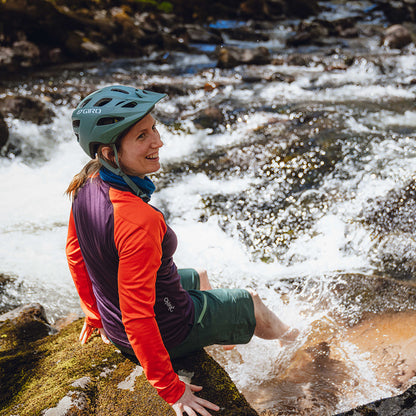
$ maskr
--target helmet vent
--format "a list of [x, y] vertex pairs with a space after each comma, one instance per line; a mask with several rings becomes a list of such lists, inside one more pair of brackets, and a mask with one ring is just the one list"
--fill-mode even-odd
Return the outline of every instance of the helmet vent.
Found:
[[132, 108], [136, 107], [138, 103], [134, 101], [131, 101], [127, 103], [122, 106], [124, 108]]
[[74, 119], [72, 123], [73, 127], [74, 128], [79, 128], [80, 124], [80, 120], [79, 119], [75, 119], [75, 121]]
[[129, 94], [129, 92], [125, 90], [117, 88], [112, 88], [111, 91], [118, 92], [126, 94]]
[[125, 117], [105, 117], [100, 119], [99, 119], [97, 123], [97, 126], [108, 125], [117, 123], [125, 119], [123, 118]]
[[79, 107], [80, 108], [82, 108], [86, 106], [91, 100], [91, 98], [87, 99], [82, 102], [81, 103]]
[[111, 101], [113, 100], [110, 98], [102, 98], [102, 99], [97, 102], [96, 102], [94, 106], [97, 107], [101, 107], [105, 105]]

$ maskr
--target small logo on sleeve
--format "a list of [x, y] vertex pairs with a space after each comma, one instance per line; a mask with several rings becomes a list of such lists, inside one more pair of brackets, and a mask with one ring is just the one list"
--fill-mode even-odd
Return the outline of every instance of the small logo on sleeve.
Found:
[[170, 312], [172, 313], [175, 307], [176, 306], [173, 306], [168, 297], [166, 297], [163, 299], [166, 306], [169, 311]]

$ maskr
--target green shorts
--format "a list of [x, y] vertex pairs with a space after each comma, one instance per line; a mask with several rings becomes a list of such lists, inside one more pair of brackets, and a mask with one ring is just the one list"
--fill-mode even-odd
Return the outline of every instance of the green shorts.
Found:
[[248, 343], [253, 336], [256, 324], [253, 301], [249, 292], [243, 289], [214, 289], [206, 291], [200, 291], [199, 275], [194, 269], [179, 269], [178, 271], [181, 277], [181, 282], [184, 289], [188, 291], [195, 305], [195, 316], [194, 325], [184, 342], [168, 351], [172, 358], [177, 358], [198, 350], [210, 345], [216, 344], [231, 345]]

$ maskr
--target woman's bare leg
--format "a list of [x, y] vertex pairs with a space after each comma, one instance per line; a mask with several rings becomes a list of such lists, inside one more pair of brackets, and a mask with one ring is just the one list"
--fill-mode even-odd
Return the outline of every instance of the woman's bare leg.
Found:
[[205, 270], [197, 270], [200, 280], [200, 289], [201, 291], [210, 290], [212, 289], [212, 287], [209, 281], [207, 271]]
[[284, 343], [294, 341], [298, 335], [299, 331], [295, 328], [291, 329], [288, 325], [282, 322], [262, 301], [257, 293], [253, 291], [249, 291], [252, 297], [254, 305], [254, 310], [256, 321], [256, 327], [254, 333], [258, 337], [269, 340], [274, 339], [279, 339]]

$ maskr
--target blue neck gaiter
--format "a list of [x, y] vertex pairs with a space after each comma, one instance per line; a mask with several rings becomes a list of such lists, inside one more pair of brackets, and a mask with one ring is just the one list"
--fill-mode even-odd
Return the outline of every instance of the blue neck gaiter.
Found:
[[[145, 193], [150, 197], [156, 188], [154, 184], [146, 175], [144, 179], [136, 176], [132, 176], [128, 175], [131, 180]], [[112, 172], [103, 166], [102, 165], [99, 172], [100, 176], [103, 181], [121, 185], [128, 186], [122, 177]]]

